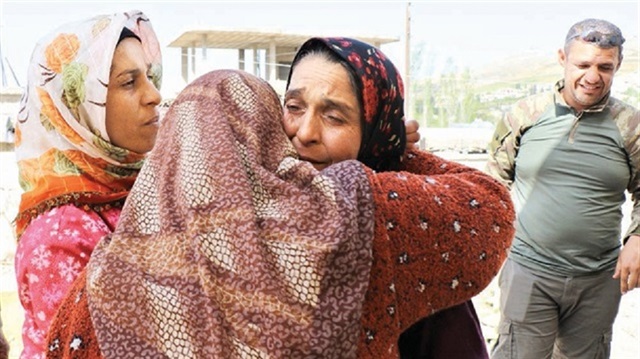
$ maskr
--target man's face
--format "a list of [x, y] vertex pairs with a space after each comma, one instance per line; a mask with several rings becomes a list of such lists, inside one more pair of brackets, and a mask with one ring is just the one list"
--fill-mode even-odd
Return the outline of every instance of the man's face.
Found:
[[566, 103], [577, 111], [582, 111], [598, 103], [610, 91], [613, 81], [614, 75], [620, 66], [621, 60], [618, 47], [604, 49], [580, 40], [574, 40], [566, 51], [562, 49], [558, 51], [560, 64], [564, 67], [564, 78], [565, 86], [562, 93]]

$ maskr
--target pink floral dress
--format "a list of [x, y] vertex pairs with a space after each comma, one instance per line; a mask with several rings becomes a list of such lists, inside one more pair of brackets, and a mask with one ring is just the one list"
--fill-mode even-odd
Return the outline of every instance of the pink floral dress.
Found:
[[121, 209], [115, 208], [98, 213], [91, 210], [85, 210], [69, 204], [51, 210], [42, 214], [33, 220], [21, 237], [16, 252], [15, 268], [18, 285], [19, 298], [25, 311], [25, 320], [22, 331], [23, 347], [21, 359], [44, 358], [46, 334], [50, 323], [66, 293], [77, 276], [86, 265], [97, 242], [105, 235], [112, 232], [120, 215]]

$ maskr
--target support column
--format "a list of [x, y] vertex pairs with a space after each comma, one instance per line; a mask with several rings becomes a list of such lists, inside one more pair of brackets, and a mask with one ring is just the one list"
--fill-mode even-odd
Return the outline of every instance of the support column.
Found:
[[203, 63], [206, 62], [207, 58], [207, 34], [205, 33], [206, 34], [202, 34], [201, 43], [202, 53], [202, 57]]
[[190, 59], [191, 65], [190, 78], [193, 79], [196, 77], [196, 47], [194, 43], [193, 45], [190, 49]]
[[404, 104], [404, 109], [405, 117], [411, 118], [413, 114], [412, 98], [411, 89], [411, 54], [410, 50], [411, 38], [411, 2], [407, 2], [406, 8], [405, 29], [405, 65], [404, 88], [405, 92], [404, 97], [405, 101]]
[[261, 77], [260, 74], [260, 62], [259, 49], [255, 47], [253, 49], [253, 59], [254, 57], [253, 66], [253, 74], [256, 76]]
[[277, 62], [277, 51], [275, 42], [272, 40], [269, 44], [269, 53], [268, 60], [267, 60], [269, 63], [267, 69], [268, 69], [267, 80], [270, 81], [275, 81], [277, 78], [277, 72], [276, 74], [277, 66], [276, 68]]
[[188, 84], [188, 63], [189, 59], [188, 54], [188, 48], [182, 47], [181, 50], [181, 69], [182, 77], [186, 84], [187, 82]]
[[245, 49], [238, 49], [238, 69], [242, 70], [247, 71], [246, 67], [245, 56]]

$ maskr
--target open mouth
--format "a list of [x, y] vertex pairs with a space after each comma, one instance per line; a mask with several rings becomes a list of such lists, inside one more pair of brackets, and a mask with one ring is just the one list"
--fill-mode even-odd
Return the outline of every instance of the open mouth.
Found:
[[601, 86], [591, 85], [587, 85], [581, 84], [580, 86], [585, 92], [592, 93], [599, 91], [600, 87]]

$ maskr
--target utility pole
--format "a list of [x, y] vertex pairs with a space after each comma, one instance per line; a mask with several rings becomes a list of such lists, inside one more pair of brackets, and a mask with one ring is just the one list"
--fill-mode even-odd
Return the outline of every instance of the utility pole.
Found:
[[2, 51], [2, 42], [4, 31], [4, 24], [0, 23], [0, 64], [1, 80], [1, 84], [0, 88], [4, 88], [9, 86], [7, 78], [7, 71], [5, 67], [5, 63], [11, 73], [16, 85], [20, 88], [20, 83], [17, 78], [15, 73], [9, 61], [8, 57], [5, 57]]
[[5, 70], [4, 65], [4, 59], [2, 55], [2, 51], [1, 42], [0, 43], [0, 70], [2, 73], [2, 88], [7, 87], [7, 82]]
[[407, 2], [406, 8], [405, 27], [405, 65], [404, 88], [404, 109], [405, 117], [410, 116], [410, 112], [412, 107], [410, 105], [410, 89], [411, 79], [410, 75], [411, 63], [410, 42], [411, 36], [411, 16], [410, 12], [411, 2]]
[[4, 88], [8, 86], [6, 75], [6, 72], [4, 66], [4, 57], [2, 51], [2, 43], [4, 32], [4, 24], [0, 22], [0, 65], [1, 77], [2, 81], [1, 88]]

